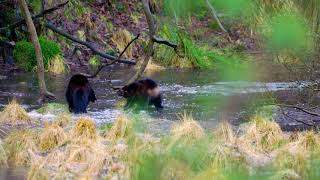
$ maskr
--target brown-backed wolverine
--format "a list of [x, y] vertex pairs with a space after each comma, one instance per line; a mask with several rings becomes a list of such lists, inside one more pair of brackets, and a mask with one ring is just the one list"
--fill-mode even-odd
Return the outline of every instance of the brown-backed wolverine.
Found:
[[131, 107], [135, 105], [139, 105], [139, 107], [145, 107], [149, 105], [154, 105], [154, 107], [158, 110], [159, 110], [163, 109], [162, 100], [162, 98], [158, 84], [153, 80], [148, 78], [140, 80], [139, 80], [123, 87], [118, 92], [119, 95], [127, 99], [127, 102], [126, 107]]

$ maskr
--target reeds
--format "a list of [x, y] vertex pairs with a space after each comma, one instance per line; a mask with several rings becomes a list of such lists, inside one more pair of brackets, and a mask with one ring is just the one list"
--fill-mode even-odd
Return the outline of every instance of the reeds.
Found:
[[199, 124], [199, 123], [194, 120], [192, 116], [185, 113], [184, 114], [180, 116], [180, 122], [175, 124], [172, 129], [171, 132], [173, 140], [174, 139], [183, 139], [189, 141], [199, 140], [200, 138], [204, 137], [205, 134], [203, 129]]
[[31, 118], [26, 111], [16, 100], [17, 99], [13, 99], [4, 109], [0, 114], [0, 123], [10, 124], [11, 125], [15, 125], [30, 124], [31, 122]]
[[43, 131], [40, 135], [40, 142], [39, 146], [40, 150], [45, 151], [51, 150], [52, 149], [63, 143], [66, 139], [66, 135], [61, 127], [55, 124], [51, 125], [49, 125], [43, 129]]

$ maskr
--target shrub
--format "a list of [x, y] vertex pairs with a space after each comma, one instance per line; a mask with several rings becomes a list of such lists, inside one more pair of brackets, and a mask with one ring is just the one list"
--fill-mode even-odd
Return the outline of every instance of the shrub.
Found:
[[[33, 46], [31, 42], [23, 41], [19, 41], [21, 42], [17, 42], [14, 51], [14, 57], [16, 60], [17, 65], [21, 68], [27, 71], [30, 71], [34, 69], [34, 68], [37, 64], [34, 47]], [[43, 38], [45, 37], [40, 37], [39, 40], [43, 56], [43, 59], [45, 68], [47, 68], [50, 60], [59, 55], [62, 55], [61, 48], [60, 50], [60, 45], [50, 40]]]

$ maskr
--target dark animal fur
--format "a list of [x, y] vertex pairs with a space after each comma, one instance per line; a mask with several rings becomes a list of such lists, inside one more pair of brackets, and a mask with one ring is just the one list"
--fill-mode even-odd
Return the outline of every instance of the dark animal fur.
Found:
[[159, 110], [163, 108], [162, 103], [162, 98], [160, 93], [157, 97], [150, 97], [148, 94], [148, 90], [153, 89], [158, 87], [158, 85], [154, 80], [150, 79], [144, 79], [132, 83], [128, 85], [123, 87], [118, 93], [121, 97], [122, 96], [127, 99], [127, 103], [126, 107], [130, 107], [133, 105], [137, 104], [143, 107], [143, 106], [148, 105], [154, 105], [157, 110]]
[[66, 93], [66, 98], [69, 105], [69, 111], [75, 113], [86, 113], [87, 111], [87, 107], [89, 103], [89, 101], [94, 102], [97, 100], [94, 92], [90, 85], [88, 80], [87, 77], [86, 77], [82, 75], [78, 74], [73, 76], [72, 76], [69, 82]]

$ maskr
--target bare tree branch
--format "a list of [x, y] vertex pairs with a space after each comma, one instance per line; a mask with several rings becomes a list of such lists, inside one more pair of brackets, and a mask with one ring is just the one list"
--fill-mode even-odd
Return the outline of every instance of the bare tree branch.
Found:
[[92, 75], [91, 76], [87, 76], [88, 78], [92, 78], [96, 77], [101, 70], [105, 67], [113, 64], [119, 61], [128, 48], [133, 42], [139, 38], [140, 34], [139, 34], [129, 42], [124, 49], [120, 54], [117, 59], [112, 61], [112, 62], [105, 64], [101, 65], [97, 71]]
[[153, 36], [153, 39], [152, 40], [157, 43], [166, 45], [170, 47], [171, 47], [176, 51], [178, 46], [176, 45], [178, 44], [175, 44], [165, 39], [159, 37]]
[[136, 63], [136, 62], [123, 59], [121, 59], [117, 60], [118, 59], [117, 57], [104, 53], [98, 50], [92, 46], [89, 42], [83, 41], [74, 37], [67, 33], [61, 30], [54, 26], [50, 23], [46, 23], [45, 26], [46, 27], [59, 34], [75, 42], [85, 46], [89, 48], [93, 53], [102, 57], [105, 58], [112, 60], [115, 60], [120, 63], [135, 65]]
[[[38, 18], [42, 17], [47, 14], [52, 12], [64, 6], [69, 3], [69, 0], [66, 1], [66, 2], [59, 4], [56, 6], [43, 11], [36, 15], [34, 15], [32, 16], [32, 20], [34, 20]], [[24, 24], [25, 24], [26, 21], [23, 19], [20, 20], [12, 24], [7, 26], [8, 27], [4, 27], [0, 28], [0, 32], [1, 31], [8, 29], [12, 29], [20, 26]]]
[[316, 128], [316, 124], [315, 126], [314, 121], [313, 124], [311, 124], [307, 122], [300, 120], [297, 119], [290, 116], [286, 113], [284, 111], [280, 106], [280, 109], [283, 115], [298, 122], [299, 123], [301, 123], [307, 126], [311, 127]]

